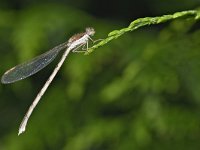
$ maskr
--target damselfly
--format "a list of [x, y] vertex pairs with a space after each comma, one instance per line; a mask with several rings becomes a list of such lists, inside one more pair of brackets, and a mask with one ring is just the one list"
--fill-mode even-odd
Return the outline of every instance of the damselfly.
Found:
[[[85, 52], [88, 48], [88, 44], [89, 40], [93, 41], [90, 36], [92, 36], [95, 34], [95, 30], [92, 28], [86, 28], [85, 32], [73, 35], [68, 41], [55, 47], [47, 52], [40, 55], [33, 59], [22, 64], [16, 66], [5, 72], [1, 79], [1, 82], [5, 84], [12, 83], [21, 80], [30, 76], [36, 73], [45, 67], [55, 59], [55, 58], [61, 50], [66, 49], [62, 56], [62, 57], [54, 70], [40, 91], [29, 108], [22, 121], [19, 128], [18, 135], [24, 132], [25, 131], [28, 120], [32, 113], [32, 112], [50, 84], [62, 65], [64, 61], [68, 55], [70, 51], [75, 52]], [[80, 47], [82, 47], [82, 50], [79, 50]], [[84, 49], [84, 46], [86, 46], [86, 49]]]

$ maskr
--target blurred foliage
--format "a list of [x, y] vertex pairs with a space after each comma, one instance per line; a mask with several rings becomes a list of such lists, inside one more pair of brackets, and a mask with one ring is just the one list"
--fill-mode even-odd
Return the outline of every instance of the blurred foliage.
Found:
[[[174, 149], [189, 150], [198, 150], [200, 146], [200, 121], [199, 117], [200, 101], [200, 40], [199, 22], [192, 17], [185, 16], [160, 25], [152, 25], [129, 33], [101, 47], [89, 55], [70, 54], [59, 73], [45, 94], [31, 117], [25, 133], [17, 137], [17, 129], [27, 109], [55, 66], [60, 57], [42, 71], [27, 79], [13, 84], [0, 86], [1, 99], [0, 104], [0, 150], [42, 150], [46, 149], [81, 150], [130, 150], [134, 149], [141, 150], [158, 149], [169, 150]], [[96, 33], [94, 39], [105, 38], [110, 31], [123, 27], [122, 22], [114, 22], [97, 19], [78, 9], [64, 5], [47, 4], [33, 5], [20, 10], [6, 9], [0, 10], [0, 29], [1, 73], [13, 66], [25, 61], [67, 40], [73, 34], [82, 31], [88, 26], [95, 27]]]

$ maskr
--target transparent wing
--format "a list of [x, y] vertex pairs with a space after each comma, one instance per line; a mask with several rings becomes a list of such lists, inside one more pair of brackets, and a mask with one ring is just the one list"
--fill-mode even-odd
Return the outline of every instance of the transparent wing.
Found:
[[4, 74], [1, 79], [1, 82], [5, 84], [16, 82], [16, 81], [21, 80], [30, 76], [36, 73], [45, 67], [54, 60], [58, 53], [63, 49], [67, 47], [67, 42], [61, 44], [50, 50], [45, 53], [42, 54], [36, 57], [31, 60], [24, 63], [16, 66], [12, 68], [6, 72]]

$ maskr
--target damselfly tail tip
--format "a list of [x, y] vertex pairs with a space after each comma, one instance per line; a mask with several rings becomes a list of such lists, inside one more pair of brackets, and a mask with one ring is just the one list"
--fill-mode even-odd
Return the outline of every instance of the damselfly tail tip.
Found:
[[20, 127], [18, 132], [18, 136], [24, 132], [25, 132], [25, 127]]

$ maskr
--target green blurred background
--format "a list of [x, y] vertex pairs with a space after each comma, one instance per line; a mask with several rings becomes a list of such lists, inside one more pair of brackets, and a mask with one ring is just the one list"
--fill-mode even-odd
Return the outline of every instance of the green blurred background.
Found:
[[[25, 133], [17, 137], [18, 127], [26, 111], [61, 57], [61, 54], [48, 67], [31, 77], [15, 83], [7, 85], [0, 84], [0, 150], [152, 150], [200, 150], [200, 144], [200, 29], [199, 22], [187, 18], [183, 18], [159, 25], [145, 27], [131, 33], [126, 34], [98, 49], [89, 55], [71, 53], [31, 116]], [[128, 26], [130, 22], [137, 18], [149, 16], [158, 16], [184, 10], [195, 9], [200, 6], [200, 0], [140, 0], [136, 1], [126, 0], [121, 1], [115, 0], [73, 0], [42, 0], [0, 0], [0, 57], [1, 63], [0, 72], [1, 76], [8, 69], [30, 59], [67, 40], [72, 34], [84, 31], [86, 27], [90, 26], [96, 28], [96, 33], [93, 39], [105, 38], [110, 31]]]

